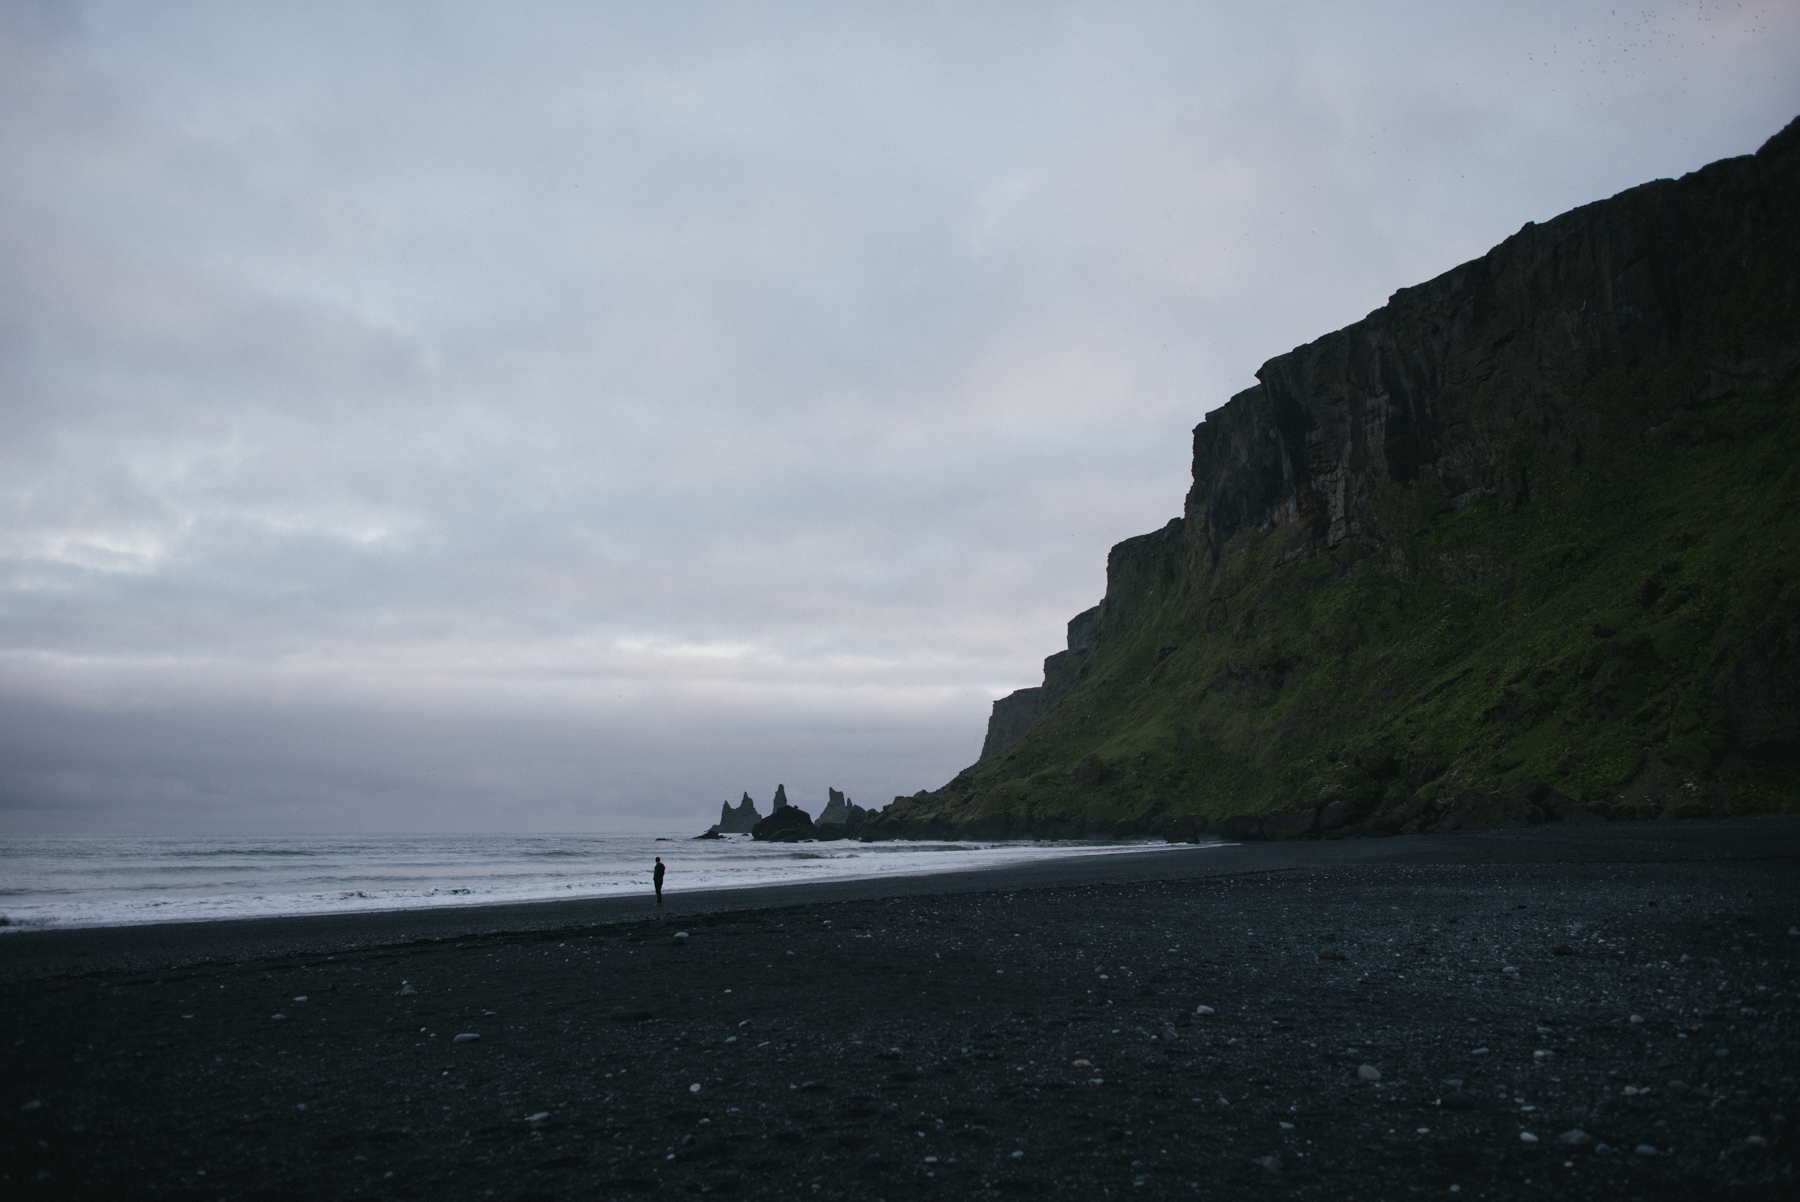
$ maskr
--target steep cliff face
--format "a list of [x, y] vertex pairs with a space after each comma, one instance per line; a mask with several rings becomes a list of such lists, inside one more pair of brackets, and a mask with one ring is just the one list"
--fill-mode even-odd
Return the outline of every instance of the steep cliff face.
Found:
[[892, 833], [1073, 833], [1278, 812], [1269, 828], [1348, 830], [1533, 820], [1556, 816], [1697, 813], [1792, 804], [1800, 704], [1797, 391], [1800, 381], [1800, 121], [1751, 156], [1722, 161], [1676, 181], [1657, 181], [1522, 230], [1483, 257], [1400, 293], [1362, 321], [1265, 363], [1257, 380], [1195, 428], [1192, 485], [1181, 518], [1111, 550], [1106, 599], [1046, 667], [1045, 685], [997, 702], [980, 762], [937, 791], [899, 801], [870, 822]]
[[994, 702], [980, 759], [986, 761], [999, 754], [1027, 733], [1079, 668], [1082, 656], [1092, 647], [1098, 636], [1100, 611], [1097, 605], [1068, 622], [1066, 649], [1044, 660], [1044, 685], [1017, 690]]

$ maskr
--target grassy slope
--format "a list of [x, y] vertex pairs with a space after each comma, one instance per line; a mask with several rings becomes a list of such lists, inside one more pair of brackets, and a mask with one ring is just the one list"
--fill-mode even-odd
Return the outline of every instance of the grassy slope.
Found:
[[[1109, 581], [1104, 635], [1072, 685], [1024, 739], [935, 792], [899, 807], [906, 817], [964, 820], [1002, 812], [1093, 821], [1184, 813], [1217, 816], [1289, 807], [1334, 781], [1355, 791], [1492, 791], [1534, 779], [1590, 801], [1612, 797], [1653, 754], [1700, 782], [1727, 784], [1738, 810], [1796, 808], [1800, 782], [1778, 770], [1750, 771], [1739, 762], [1716, 694], [1722, 673], [1759, 624], [1800, 589], [1800, 380], [1701, 406], [1692, 401], [1706, 364], [1748, 340], [1765, 345], [1800, 326], [1790, 301], [1753, 280], [1694, 317], [1687, 355], [1654, 376], [1609, 375], [1586, 382], [1577, 400], [1601, 420], [1602, 436], [1575, 467], [1517, 446], [1509, 455], [1532, 476], [1532, 502], [1507, 513], [1491, 498], [1442, 514], [1430, 481], [1376, 498], [1388, 528], [1408, 532], [1383, 543], [1348, 541], [1326, 554], [1275, 567], [1295, 546], [1278, 534], [1239, 533], [1212, 566], [1176, 526], [1148, 551], [1121, 557]], [[1400, 776], [1374, 780], [1353, 765], [1376, 750], [1402, 763]]]

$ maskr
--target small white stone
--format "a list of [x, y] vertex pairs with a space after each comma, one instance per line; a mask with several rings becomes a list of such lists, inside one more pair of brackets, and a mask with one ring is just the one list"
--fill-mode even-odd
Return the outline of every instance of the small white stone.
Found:
[[276, 1013], [272, 1015], [272, 1020], [284, 1020], [288, 1017], [282, 1013]]
[[462, 1044], [477, 1041], [482, 1037], [477, 1033], [468, 1032], [458, 1034], [452, 1039], [453, 1044]]
[[1024, 1154], [1023, 1150], [1016, 1150], [1010, 1154], [1011, 1158], [1015, 1160], [1022, 1160], [1025, 1154]]
[[1382, 1080], [1382, 1075], [1379, 1069], [1369, 1064], [1362, 1064], [1357, 1071], [1357, 1076], [1364, 1081], [1374, 1082]]
[[1515, 966], [1504, 966], [1502, 972], [1506, 974], [1517, 975], [1520, 970]]
[[1295, 1129], [1295, 1125], [1289, 1122], [1283, 1121], [1278, 1121], [1278, 1126], [1285, 1131], [1290, 1131]]
[[1529, 1145], [1534, 1145], [1539, 1142], [1539, 1138], [1534, 1133], [1527, 1131], [1521, 1131], [1519, 1137], [1522, 1142]]
[[523, 1121], [529, 1124], [539, 1124], [546, 1120], [550, 1117], [550, 1112], [546, 1111], [541, 1111], [525, 1117]]
[[308, 1001], [308, 997], [304, 995], [293, 997], [292, 1000], [297, 1003], [304, 1003]]
[[689, 1087], [690, 1094], [698, 1094], [701, 1090], [701, 1084], [697, 1083], [693, 1083]]
[[1194, 1011], [1194, 1015], [1204, 1017], [1216, 1014], [1216, 1010], [1210, 1006], [1202, 1005], [1197, 1005]]
[[724, 1041], [725, 1044], [733, 1044], [739, 1041], [737, 1035], [733, 1035], [727, 1037]]
[[1484, 1056], [1489, 1054], [1490, 1049], [1486, 1047], [1479, 1047], [1472, 1050], [1470, 1054], [1473, 1056]]
[[1629, 1017], [1629, 1023], [1636, 1025], [1641, 1025], [1646, 1021], [1643, 1015], [1637, 1014], [1631, 1014]]
[[1534, 1051], [1534, 1061], [1540, 1062], [1552, 1059], [1555, 1055], [1554, 1051], [1541, 1049]]

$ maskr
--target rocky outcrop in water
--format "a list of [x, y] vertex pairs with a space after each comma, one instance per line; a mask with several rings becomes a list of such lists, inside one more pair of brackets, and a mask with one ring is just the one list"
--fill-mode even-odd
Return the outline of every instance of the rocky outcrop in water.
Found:
[[815, 825], [807, 812], [788, 803], [784, 786], [778, 786], [775, 799], [775, 807], [770, 815], [756, 823], [752, 831], [753, 839], [760, 841], [791, 842], [818, 837]]
[[721, 834], [750, 833], [763, 816], [758, 812], [749, 794], [745, 791], [738, 806], [734, 808], [727, 802], [722, 804], [721, 820], [712, 830]]
[[856, 805], [839, 790], [828, 787], [828, 802], [815, 824], [819, 826], [855, 827], [859, 825], [868, 812], [862, 807]]

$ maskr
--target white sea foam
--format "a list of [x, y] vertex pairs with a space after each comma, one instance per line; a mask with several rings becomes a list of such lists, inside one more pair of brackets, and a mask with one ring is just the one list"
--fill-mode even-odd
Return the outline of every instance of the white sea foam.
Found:
[[650, 865], [660, 855], [668, 866], [667, 893], [935, 873], [1093, 854], [1133, 854], [1167, 845], [1146, 843], [754, 843], [745, 836], [701, 841], [633, 836], [493, 836], [350, 836], [224, 837], [26, 836], [0, 840], [0, 932], [35, 928], [109, 926], [302, 914], [362, 912], [650, 893]]

